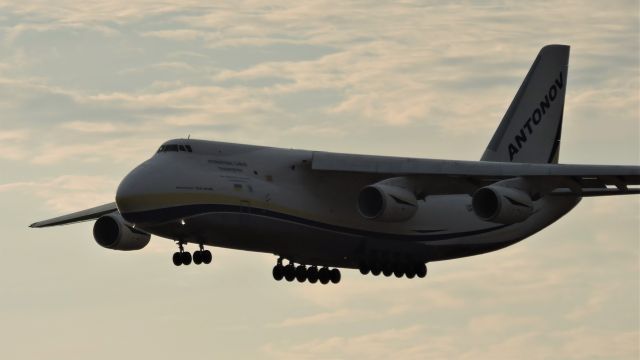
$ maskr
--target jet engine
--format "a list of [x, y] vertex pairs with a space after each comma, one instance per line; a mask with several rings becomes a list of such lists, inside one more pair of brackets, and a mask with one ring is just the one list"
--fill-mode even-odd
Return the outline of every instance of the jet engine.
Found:
[[417, 200], [415, 195], [411, 192], [401, 187], [378, 183], [363, 188], [360, 192], [358, 198], [358, 212], [365, 218], [373, 220], [389, 222], [397, 222], [407, 220], [414, 216], [417, 210]]
[[121, 250], [125, 251], [132, 250], [139, 250], [145, 247], [150, 242], [150, 235], [135, 229], [130, 225], [117, 213], [111, 213], [101, 217], [94, 223], [93, 232], [94, 238], [99, 245], [105, 248], [116, 250]]
[[472, 195], [472, 206], [473, 210], [478, 217], [483, 220], [498, 223], [507, 224], [511, 224], [524, 221], [533, 213], [533, 201], [527, 193], [517, 189], [501, 186], [491, 185], [479, 189]]

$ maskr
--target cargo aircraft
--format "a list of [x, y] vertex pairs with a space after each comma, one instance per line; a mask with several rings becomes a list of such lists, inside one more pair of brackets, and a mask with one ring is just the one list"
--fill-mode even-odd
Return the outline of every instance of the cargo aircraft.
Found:
[[[174, 265], [207, 264], [213, 260], [205, 245], [275, 254], [278, 260], [272, 271], [274, 279], [315, 283], [338, 283], [342, 277], [339, 268], [359, 269], [362, 274], [423, 278], [427, 272], [426, 263], [486, 253], [512, 245], [547, 227], [571, 210], [585, 197], [640, 193], [640, 166], [578, 165], [558, 164], [569, 58], [569, 46], [549, 45], [541, 49], [480, 160], [466, 161], [373, 156], [286, 149], [179, 138], [165, 142], [154, 155], [130, 172], [120, 183], [113, 203], [31, 224], [37, 228], [94, 220], [93, 235], [98, 245], [115, 250], [136, 250], [144, 248], [154, 235], [175, 241], [179, 250], [172, 255]], [[185, 248], [189, 243], [197, 248], [192, 255]]]

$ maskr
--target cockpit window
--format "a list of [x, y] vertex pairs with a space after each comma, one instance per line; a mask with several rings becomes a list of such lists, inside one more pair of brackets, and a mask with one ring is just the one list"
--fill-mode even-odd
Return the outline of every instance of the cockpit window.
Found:
[[163, 145], [158, 149], [157, 153], [166, 152], [193, 152], [192, 148], [190, 145], [178, 144], [166, 144], [168, 145]]

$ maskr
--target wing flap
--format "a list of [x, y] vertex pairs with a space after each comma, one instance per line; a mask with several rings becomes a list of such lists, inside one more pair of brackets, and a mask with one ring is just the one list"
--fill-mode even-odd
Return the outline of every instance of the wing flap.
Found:
[[31, 228], [40, 228], [68, 224], [96, 219], [104, 215], [118, 210], [115, 202], [106, 204], [92, 208], [46, 220], [36, 222], [30, 225]]

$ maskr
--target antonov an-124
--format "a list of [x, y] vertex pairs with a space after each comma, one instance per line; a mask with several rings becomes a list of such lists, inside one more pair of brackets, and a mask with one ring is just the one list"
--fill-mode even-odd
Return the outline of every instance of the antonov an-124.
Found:
[[[338, 283], [342, 277], [339, 268], [357, 269], [363, 274], [423, 278], [427, 272], [426, 263], [486, 253], [512, 245], [549, 226], [571, 210], [585, 197], [640, 193], [640, 166], [580, 165], [558, 164], [569, 58], [569, 45], [550, 45], [542, 48], [479, 161], [465, 161], [373, 156], [286, 149], [190, 139], [170, 140], [161, 145], [155, 154], [128, 174], [120, 183], [113, 203], [35, 223], [31, 227], [40, 228], [96, 219], [92, 234], [99, 245], [113, 250], [137, 250], [146, 247], [152, 235], [176, 241], [177, 249], [172, 259], [176, 266], [211, 263], [213, 255], [204, 246], [211, 246], [275, 254], [278, 258], [272, 271], [274, 279], [315, 283]], [[197, 248], [192, 255], [185, 247], [189, 244]]]

